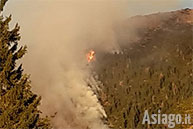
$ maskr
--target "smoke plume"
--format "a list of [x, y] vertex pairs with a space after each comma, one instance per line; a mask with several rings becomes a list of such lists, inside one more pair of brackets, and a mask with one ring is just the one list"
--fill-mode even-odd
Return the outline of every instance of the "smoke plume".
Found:
[[90, 75], [90, 64], [87, 63], [86, 54], [90, 49], [104, 51], [109, 51], [119, 48], [117, 44], [115, 32], [113, 30], [114, 25], [122, 20], [124, 13], [124, 5], [115, 5], [111, 3], [103, 1], [103, 4], [96, 2], [79, 2], [71, 1], [73, 2], [61, 3], [56, 3], [48, 5], [39, 12], [39, 17], [37, 20], [37, 24], [34, 24], [35, 41], [36, 43], [30, 46], [28, 55], [30, 58], [25, 59], [26, 65], [24, 66], [34, 70], [29, 72], [32, 74], [32, 82], [34, 87], [34, 91], [38, 92], [43, 97], [41, 109], [45, 114], [53, 114], [57, 112], [56, 116], [53, 118], [52, 122], [55, 128], [76, 129], [85, 129], [89, 128], [94, 129], [106, 129], [106, 127], [101, 120], [101, 118], [106, 116], [104, 110], [98, 102], [97, 98], [84, 80], [86, 80]]

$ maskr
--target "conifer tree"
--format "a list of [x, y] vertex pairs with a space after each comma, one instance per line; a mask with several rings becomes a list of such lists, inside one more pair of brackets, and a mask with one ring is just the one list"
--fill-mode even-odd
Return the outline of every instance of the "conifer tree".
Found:
[[20, 39], [19, 28], [18, 24], [12, 29], [9, 28], [9, 24], [11, 20], [11, 16], [4, 18], [2, 14], [3, 8], [8, 0], [0, 0], [0, 129], [29, 129], [42, 128], [47, 129], [45, 128], [50, 128], [49, 120], [46, 118], [41, 118], [40, 116], [41, 112], [39, 111], [37, 107], [40, 103], [41, 98], [35, 94], [31, 90], [31, 86], [29, 76], [23, 73], [22, 65], [17, 66], [16, 61], [22, 58], [26, 52], [26, 46], [18, 47], [18, 43]]

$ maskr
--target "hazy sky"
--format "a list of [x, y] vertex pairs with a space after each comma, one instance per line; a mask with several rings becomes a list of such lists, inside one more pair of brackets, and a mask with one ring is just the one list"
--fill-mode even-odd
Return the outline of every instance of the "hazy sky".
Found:
[[[92, 11], [93, 4], [96, 9], [100, 6], [105, 5], [107, 5], [109, 2], [112, 7], [113, 8], [119, 10], [128, 14], [128, 17], [133, 15], [144, 14], [148, 14], [158, 12], [168, 11], [180, 9], [188, 7], [191, 8], [193, 7], [192, 0], [9, 0], [6, 6], [4, 13], [7, 15], [12, 14], [13, 20], [15, 22], [11, 22], [14, 24], [18, 22], [22, 28], [21, 33], [23, 33], [23, 29], [30, 28], [27, 26], [31, 26], [31, 24], [37, 24], [40, 17], [42, 17], [46, 14], [40, 12], [45, 12], [45, 10], [53, 11], [48, 9], [53, 5], [54, 5], [56, 11], [61, 13], [64, 11], [68, 13], [73, 12], [79, 11], [78, 8], [82, 6], [86, 2], [87, 6], [91, 5], [90, 11], [91, 10]], [[124, 3], [124, 7], [122, 6]]]
[[[185, 8], [187, 7], [192, 8], [193, 6], [193, 1], [191, 0], [107, 0], [104, 2], [108, 2], [116, 4], [114, 5], [121, 3], [125, 3], [129, 10], [133, 9], [132, 10], [136, 13], [133, 15], [137, 14], [141, 14], [154, 12], [159, 11], [166, 11], [176, 9]], [[82, 1], [87, 2], [91, 4], [96, 3], [102, 3], [105, 1], [103, 0], [9, 0], [6, 10], [10, 13], [18, 15], [19, 12], [21, 16], [23, 13], [27, 14], [29, 13], [33, 13], [32, 10], [35, 11], [39, 11], [37, 10], [33, 10], [33, 8], [37, 9], [37, 8], [41, 9], [41, 7], [46, 6], [50, 3], [66, 4], [64, 7], [68, 5], [70, 3], [78, 4], [84, 2]], [[175, 6], [173, 5], [176, 4]]]

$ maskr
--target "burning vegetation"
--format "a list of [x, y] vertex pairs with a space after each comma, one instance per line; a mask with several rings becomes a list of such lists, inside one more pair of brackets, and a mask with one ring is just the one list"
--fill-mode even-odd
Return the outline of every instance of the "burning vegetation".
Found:
[[95, 60], [95, 51], [94, 50], [90, 50], [86, 55], [88, 63], [90, 63], [90, 62]]

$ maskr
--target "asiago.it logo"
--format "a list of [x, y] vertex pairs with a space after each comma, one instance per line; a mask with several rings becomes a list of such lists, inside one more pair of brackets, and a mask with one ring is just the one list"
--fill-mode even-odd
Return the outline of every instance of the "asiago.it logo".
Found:
[[157, 114], [151, 114], [151, 116], [148, 112], [148, 110], [145, 110], [143, 118], [142, 124], [153, 124], [151, 125], [160, 124], [167, 125], [169, 129], [170, 128], [176, 128], [174, 127], [178, 124], [182, 124], [191, 125], [191, 118], [190, 114], [180, 115], [182, 114], [161, 114], [161, 112], [159, 109]]

